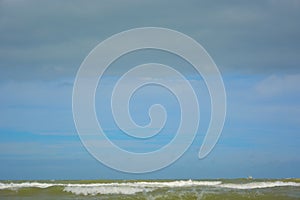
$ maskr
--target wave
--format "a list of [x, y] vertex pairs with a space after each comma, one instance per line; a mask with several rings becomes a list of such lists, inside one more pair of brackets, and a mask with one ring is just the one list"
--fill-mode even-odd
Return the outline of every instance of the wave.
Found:
[[155, 190], [153, 189], [148, 188], [130, 187], [118, 187], [108, 186], [102, 187], [104, 186], [98, 187], [76, 187], [70, 186], [72, 187], [65, 187], [63, 191], [68, 192], [70, 192], [77, 195], [88, 195], [107, 194], [127, 194], [125, 195], [135, 194], [141, 192], [149, 192]]
[[293, 182], [273, 181], [254, 181], [246, 183], [224, 183], [221, 181], [202, 181], [184, 180], [179, 181], [159, 181], [145, 182], [141, 181], [133, 182], [122, 182], [100, 183], [53, 183], [31, 182], [24, 182], [18, 183], [14, 182], [10, 183], [0, 183], [0, 190], [20, 190], [24, 188], [37, 188], [44, 189], [52, 187], [61, 187], [61, 191], [65, 192], [69, 192], [78, 195], [86, 195], [109, 194], [123, 194], [127, 195], [134, 194], [142, 192], [150, 192], [160, 188], [174, 188], [197, 187], [205, 187], [224, 188], [242, 190], [249, 189], [255, 189], [275, 187], [284, 187], [289, 186], [296, 187], [300, 187], [300, 183]]
[[218, 185], [223, 188], [240, 189], [257, 189], [266, 188], [277, 187], [292, 186], [299, 187], [300, 185], [300, 183], [292, 182], [288, 182], [277, 181], [273, 182], [253, 182], [241, 184], [235, 184], [231, 183]]
[[221, 184], [221, 181], [193, 181], [191, 180], [185, 181], [178, 181], [162, 182], [159, 181], [155, 182], [130, 182], [118, 183], [114, 182], [110, 183], [91, 183], [85, 184], [77, 183], [70, 183], [66, 184], [60, 183], [46, 183], [34, 182], [12, 183], [0, 183], [0, 189], [7, 189], [16, 190], [24, 188], [39, 188], [43, 189], [51, 187], [63, 187], [63, 191], [72, 193], [77, 195], [81, 194], [82, 195], [110, 194], [134, 194], [140, 192], [147, 192], [152, 191], [159, 188], [170, 188], [181, 187], [204, 186], [211, 186]]
[[55, 186], [64, 186], [64, 184], [57, 184], [59, 183], [53, 184], [47, 183], [31, 182], [24, 182], [22, 183], [0, 183], [0, 189], [12, 189], [29, 188], [42, 188], [42, 189]]
[[171, 188], [182, 187], [205, 186], [212, 186], [216, 185], [221, 184], [221, 181], [194, 181], [191, 180], [187, 181], [183, 181], [161, 182], [148, 182], [116, 183], [95, 184], [81, 185], [83, 184], [74, 185], [74, 184], [67, 186], [64, 190], [64, 191], [71, 192], [78, 195], [79, 194], [87, 195], [106, 194], [135, 194], [139, 192], [149, 192], [159, 188]]

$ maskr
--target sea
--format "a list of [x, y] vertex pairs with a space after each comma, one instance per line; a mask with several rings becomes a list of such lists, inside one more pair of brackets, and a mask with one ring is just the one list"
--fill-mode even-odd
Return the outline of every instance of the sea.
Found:
[[300, 199], [300, 179], [216, 179], [214, 180], [125, 180], [82, 180], [72, 181], [62, 180], [58, 181], [54, 180], [40, 181], [0, 181], [0, 199], [3, 200], [37, 199], [42, 200], [54, 199], [69, 200], [93, 200], [120, 199], [129, 200], [133, 199], [150, 200], [176, 199], [191, 200], [195, 199], [204, 200], [238, 200], [248, 199], [275, 200], [279, 199], [281, 200]]

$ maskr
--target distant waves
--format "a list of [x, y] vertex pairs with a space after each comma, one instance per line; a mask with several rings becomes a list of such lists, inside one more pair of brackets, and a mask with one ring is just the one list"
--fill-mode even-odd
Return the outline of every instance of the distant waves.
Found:
[[[137, 182], [125, 181], [106, 182], [100, 181], [99, 182], [93, 181], [90, 182], [86, 181], [62, 181], [26, 182], [21, 182], [17, 181], [11, 182], [6, 181], [0, 182], [0, 197], [21, 197], [24, 193], [28, 194], [29, 193], [33, 195], [38, 194], [39, 196], [48, 195], [57, 195], [54, 197], [62, 197], [62, 199], [66, 199], [65, 197], [69, 195], [77, 195], [86, 196], [86, 200], [89, 196], [102, 195], [110, 195], [109, 197], [113, 197], [112, 195], [128, 195], [135, 198], [144, 198], [152, 196], [154, 200], [156, 196], [158, 197], [167, 194], [173, 196], [185, 194], [193, 195], [200, 199], [200, 196], [207, 195], [232, 195], [232, 192], [237, 192], [237, 195], [242, 195], [241, 192], [248, 190], [251, 195], [251, 191], [263, 189], [272, 188], [271, 191], [265, 191], [267, 194], [261, 193], [261, 195], [275, 195], [278, 187], [280, 189], [280, 195], [285, 194], [290, 195], [291, 191], [295, 191], [293, 195], [299, 198], [300, 190], [300, 182], [289, 180], [269, 180], [265, 181], [259, 180], [253, 180], [237, 179], [235, 180], [218, 180], [208, 181], [190, 180], [168, 181], [135, 181]], [[13, 193], [8, 191], [15, 191]]]

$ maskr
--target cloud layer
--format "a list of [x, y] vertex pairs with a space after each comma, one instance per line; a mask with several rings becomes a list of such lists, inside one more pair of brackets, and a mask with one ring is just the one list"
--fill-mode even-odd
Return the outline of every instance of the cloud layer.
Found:
[[81, 1], [64, 2], [58, 1], [0, 1], [0, 59], [1, 79], [51, 79], [59, 77], [73, 77], [84, 58], [93, 47], [111, 35], [131, 28], [147, 26], [158, 26], [175, 29], [191, 36], [203, 45], [216, 61], [222, 72], [260, 73], [265, 72], [293, 72], [299, 69], [300, 59], [299, 61], [300, 48], [298, 44], [300, 40], [299, 2], [290, 0], [286, 1], [263, 1], [240, 2], [232, 1], [227, 2], [193, 1], [188, 2], [176, 1], [169, 2], [165, 1], [142, 2], [138, 1], [96, 1], [88, 3]]

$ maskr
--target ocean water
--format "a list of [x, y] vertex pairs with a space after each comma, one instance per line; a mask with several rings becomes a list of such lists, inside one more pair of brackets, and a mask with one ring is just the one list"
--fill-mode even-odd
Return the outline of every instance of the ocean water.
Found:
[[6, 200], [23, 199], [41, 199], [39, 200], [54, 199], [68, 200], [75, 199], [79, 200], [104, 199], [142, 199], [149, 200], [172, 199], [194, 199], [205, 200], [258, 199], [266, 200], [270, 199], [275, 200], [279, 199], [283, 200], [296, 199], [300, 199], [300, 179], [294, 179], [268, 180], [240, 179], [221, 179], [217, 180], [169, 180], [165, 181], [161, 180], [133, 181], [100, 181], [102, 180], [80, 181], [0, 181], [0, 199]]

